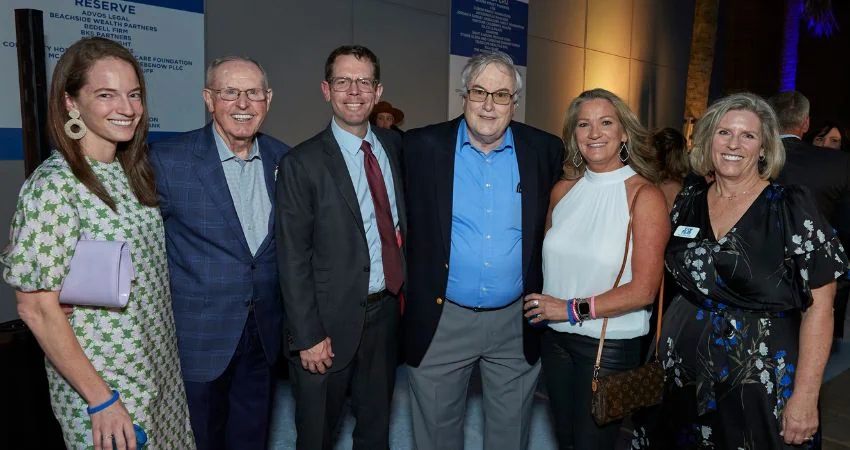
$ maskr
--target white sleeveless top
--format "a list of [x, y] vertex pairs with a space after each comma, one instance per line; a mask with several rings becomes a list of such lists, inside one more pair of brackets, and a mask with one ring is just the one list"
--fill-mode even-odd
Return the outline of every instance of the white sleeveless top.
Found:
[[[589, 297], [607, 292], [612, 288], [622, 263], [629, 216], [627, 195], [624, 181], [637, 173], [627, 165], [611, 172], [595, 173], [589, 170], [557, 204], [552, 213], [552, 227], [545, 236], [543, 247], [543, 268], [544, 282], [543, 293], [562, 299]], [[608, 319], [606, 339], [625, 339], [639, 337], [648, 333], [650, 313], [645, 309], [641, 309]], [[567, 321], [548, 324], [553, 330], [583, 335], [599, 339], [603, 319], [590, 319], [580, 325], [572, 325]], [[631, 241], [628, 256], [620, 285], [631, 282]]]

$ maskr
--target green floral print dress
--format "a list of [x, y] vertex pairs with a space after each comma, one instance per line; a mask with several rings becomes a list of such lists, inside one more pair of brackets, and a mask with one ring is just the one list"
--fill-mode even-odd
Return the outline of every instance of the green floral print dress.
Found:
[[[82, 236], [96, 240], [120, 240], [129, 242], [136, 277], [133, 283], [128, 305], [121, 309], [76, 306], [68, 320], [83, 350], [99, 374], [111, 388], [117, 390], [134, 423], [146, 430], [148, 437], [147, 449], [195, 449], [181, 374], [170, 295], [163, 225], [158, 208], [141, 205], [133, 194], [119, 162], [108, 164], [88, 159], [93, 171], [117, 204], [116, 213], [79, 182], [62, 156], [55, 151], [22, 186], [10, 233], [10, 243], [0, 256], [6, 282], [16, 289], [25, 292], [41, 290], [59, 291], [67, 274], [77, 241]], [[66, 445], [70, 449], [92, 448], [91, 421], [86, 412], [87, 403], [57, 371], [50, 362], [46, 361], [52, 408], [62, 428]]]

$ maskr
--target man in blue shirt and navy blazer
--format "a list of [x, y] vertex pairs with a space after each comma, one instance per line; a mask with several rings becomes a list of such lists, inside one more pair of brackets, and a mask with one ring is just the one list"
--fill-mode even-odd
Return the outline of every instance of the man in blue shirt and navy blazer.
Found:
[[256, 61], [239, 57], [218, 58], [208, 67], [204, 100], [214, 120], [207, 126], [152, 145], [150, 157], [155, 173], [165, 229], [174, 315], [177, 329], [178, 346], [192, 424], [198, 449], [266, 449], [273, 388], [272, 366], [279, 354], [284, 310], [279, 295], [275, 234], [274, 196], [278, 162], [289, 148], [281, 142], [258, 132], [268, 110], [272, 96], [264, 70]]
[[468, 382], [474, 366], [479, 366], [483, 385], [483, 405], [485, 417], [484, 449], [523, 449], [527, 446], [532, 398], [539, 372], [539, 337], [523, 318], [521, 296], [542, 289], [541, 249], [550, 190], [560, 176], [564, 150], [561, 139], [512, 120], [523, 78], [508, 55], [498, 52], [477, 55], [471, 58], [462, 72], [464, 115], [454, 120], [406, 132], [404, 142], [409, 230], [407, 245], [408, 276], [406, 293], [405, 334], [411, 396], [414, 439], [418, 449], [463, 449], [463, 430]]

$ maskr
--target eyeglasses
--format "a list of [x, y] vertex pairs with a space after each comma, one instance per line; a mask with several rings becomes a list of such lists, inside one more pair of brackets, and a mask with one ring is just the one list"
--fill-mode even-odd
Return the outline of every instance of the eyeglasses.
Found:
[[348, 91], [350, 88], [353, 82], [355, 82], [359, 90], [363, 92], [373, 92], [379, 81], [371, 78], [362, 78], [352, 79], [348, 77], [333, 77], [328, 80], [328, 83], [331, 87], [333, 91], [340, 92]]
[[244, 92], [249, 100], [258, 102], [261, 101], [265, 101], [271, 90], [258, 89], [254, 88], [246, 90], [241, 90], [233, 88], [228, 88], [224, 89], [207, 89], [218, 94], [221, 99], [225, 101], [234, 101], [238, 99], [240, 95]]
[[471, 88], [466, 91], [468, 100], [475, 102], [485, 102], [488, 96], [492, 96], [493, 102], [500, 105], [507, 105], [511, 103], [515, 94], [510, 92], [504, 91], [491, 92], [478, 88]]

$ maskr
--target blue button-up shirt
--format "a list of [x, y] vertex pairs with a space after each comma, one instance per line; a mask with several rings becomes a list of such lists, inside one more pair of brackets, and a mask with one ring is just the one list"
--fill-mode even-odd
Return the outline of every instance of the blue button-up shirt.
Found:
[[271, 210], [271, 202], [265, 181], [263, 164], [261, 158], [258, 141], [255, 139], [248, 157], [244, 160], [238, 157], [233, 153], [213, 125], [213, 132], [219, 156], [231, 196], [245, 237], [252, 255], [254, 256], [267, 235]]
[[375, 293], [385, 289], [385, 278], [382, 259], [382, 250], [377, 220], [375, 214], [374, 205], [365, 171], [364, 160], [364, 154], [360, 149], [362, 142], [366, 140], [371, 144], [373, 153], [377, 159], [384, 181], [389, 199], [394, 227], [398, 230], [398, 216], [392, 171], [387, 153], [369, 127], [365, 138], [361, 138], [344, 130], [332, 118], [331, 125], [332, 132], [340, 148], [354, 188], [364, 226], [370, 259], [369, 293]]
[[467, 307], [495, 308], [505, 306], [516, 300], [522, 293], [522, 220], [520, 180], [512, 132], [510, 128], [506, 130], [501, 146], [487, 153], [478, 150], [469, 142], [466, 121], [461, 119], [456, 144], [453, 193], [453, 205], [450, 258], [446, 297], [454, 302]]

